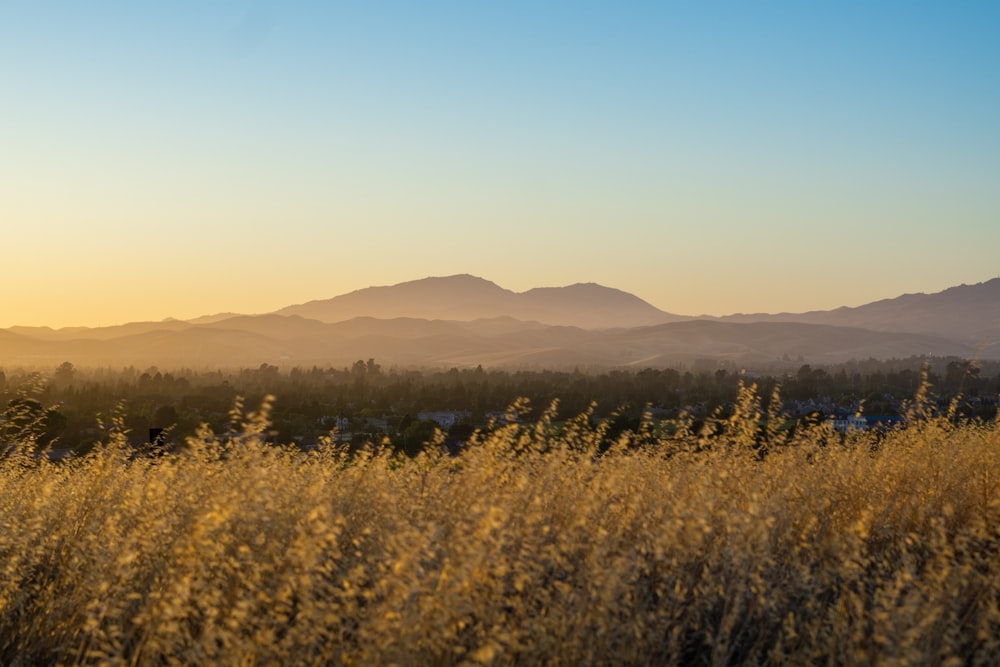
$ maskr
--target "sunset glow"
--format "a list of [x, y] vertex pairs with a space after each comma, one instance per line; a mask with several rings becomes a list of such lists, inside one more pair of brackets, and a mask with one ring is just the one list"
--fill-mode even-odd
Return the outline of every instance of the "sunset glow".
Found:
[[694, 315], [829, 309], [1000, 276], [1000, 41], [1000, 4], [844, 3], [823, 7], [800, 3], [694, 5], [590, 3], [280, 3], [234, 2], [203, 4], [6, 3], [0, 9], [0, 223], [6, 287], [0, 297], [0, 325], [89, 326], [223, 312], [261, 313], [374, 285], [468, 272], [513, 290], [594, 282], [628, 291], [669, 312]]

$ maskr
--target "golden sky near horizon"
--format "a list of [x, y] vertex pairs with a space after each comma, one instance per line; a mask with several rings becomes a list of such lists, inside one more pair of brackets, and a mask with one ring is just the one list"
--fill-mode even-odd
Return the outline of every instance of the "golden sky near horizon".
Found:
[[223, 312], [261, 313], [370, 286], [459, 273], [478, 275], [514, 291], [591, 281], [631, 292], [666, 311], [687, 314], [825, 309], [986, 280], [1000, 275], [1000, 68], [1000, 5], [955, 6], [926, 3], [845, 3], [831, 9], [776, 2], [764, 8], [726, 2], [713, 8], [582, 3], [352, 7], [338, 3], [231, 2], [153, 6], [60, 3], [0, 5], [0, 213], [6, 278], [0, 301], [0, 325], [90, 326]]

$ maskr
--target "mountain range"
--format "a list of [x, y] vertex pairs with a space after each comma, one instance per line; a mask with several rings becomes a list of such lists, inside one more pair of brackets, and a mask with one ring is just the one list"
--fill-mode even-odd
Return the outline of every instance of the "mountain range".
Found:
[[665, 366], [702, 359], [728, 360], [745, 365], [773, 363], [783, 359], [819, 363], [874, 358], [903, 358], [919, 354], [1000, 360], [1000, 278], [973, 285], [961, 285], [933, 294], [908, 294], [855, 307], [802, 313], [742, 314], [719, 317], [677, 315], [663, 311], [627, 292], [591, 283], [514, 292], [482, 278], [460, 275], [422, 279], [390, 286], [366, 288], [328, 299], [289, 306], [265, 315], [218, 314], [186, 321], [138, 322], [109, 327], [83, 328], [12, 327], [0, 330], [0, 363], [47, 368], [67, 360], [82, 366], [117, 364], [205, 367], [260, 365], [345, 365], [357, 359], [376, 358], [384, 366], [419, 367], [496, 366], [540, 368]]
[[524, 321], [537, 321], [559, 326], [573, 326], [587, 329], [643, 326], [686, 319], [660, 310], [632, 294], [591, 283], [555, 288], [535, 288], [519, 294], [487, 280], [466, 274], [447, 277], [434, 277], [383, 287], [371, 287], [328, 299], [287, 307], [276, 312], [280, 315], [296, 315], [325, 322], [337, 322], [364, 316], [385, 319], [401, 317], [463, 321], [502, 317], [509, 317]]

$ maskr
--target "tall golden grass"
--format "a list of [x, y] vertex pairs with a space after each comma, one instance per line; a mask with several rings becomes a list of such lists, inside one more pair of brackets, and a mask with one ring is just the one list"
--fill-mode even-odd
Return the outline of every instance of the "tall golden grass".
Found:
[[993, 425], [960, 424], [927, 415], [877, 440], [860, 434], [842, 441], [823, 426], [791, 437], [770, 431], [766, 456], [760, 446], [760, 403], [749, 387], [720, 435], [709, 438], [682, 428], [666, 437], [648, 429], [627, 433], [607, 448], [605, 427], [592, 425], [586, 414], [556, 429], [548, 412], [536, 424], [504, 426], [473, 438], [459, 457], [448, 457], [432, 444], [413, 460], [381, 448], [350, 455], [331, 443], [307, 454], [264, 444], [268, 408], [244, 417], [235, 435], [218, 436], [204, 429], [178, 456], [130, 460], [119, 420], [109, 424], [103, 447], [87, 458], [57, 465], [12, 452], [0, 466], [0, 664], [219, 665], [702, 664], [885, 664], [992, 665], [1000, 661], [1000, 435]]

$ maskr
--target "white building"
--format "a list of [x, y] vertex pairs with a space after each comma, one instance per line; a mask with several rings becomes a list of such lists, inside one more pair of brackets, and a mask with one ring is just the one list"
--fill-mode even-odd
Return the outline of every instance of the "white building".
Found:
[[852, 415], [845, 417], [833, 417], [827, 420], [834, 430], [843, 433], [854, 432], [867, 429], [867, 420], [863, 417], [856, 415]]

